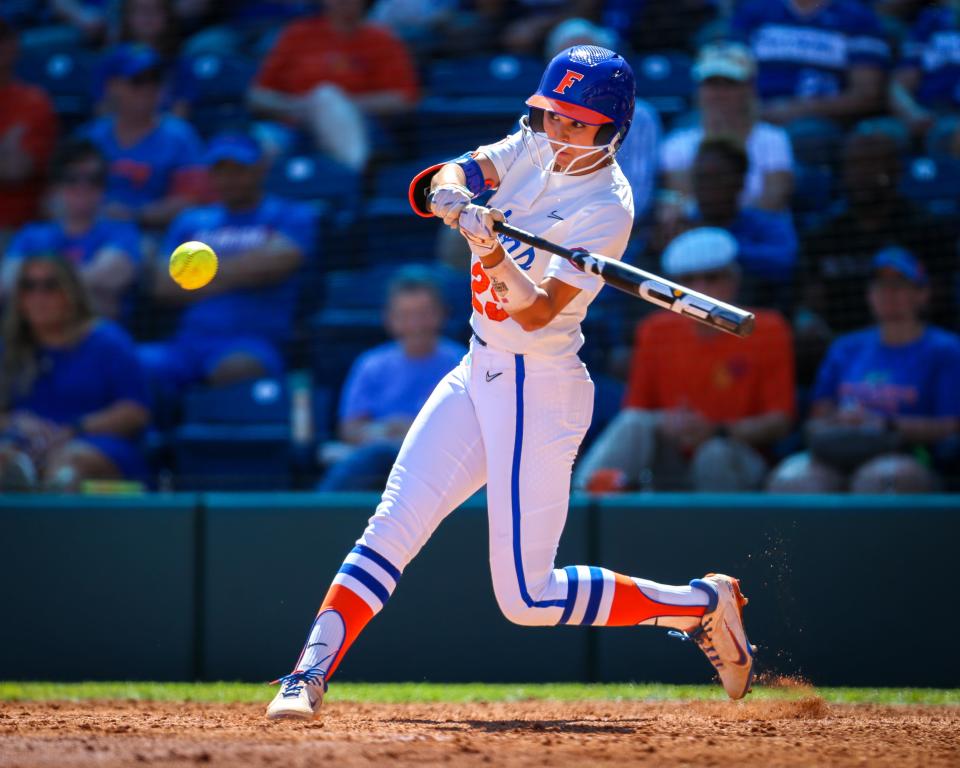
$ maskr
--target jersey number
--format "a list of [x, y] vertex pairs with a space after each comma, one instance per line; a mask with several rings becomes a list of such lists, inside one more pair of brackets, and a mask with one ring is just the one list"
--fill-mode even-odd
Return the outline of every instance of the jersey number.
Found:
[[[471, 284], [472, 294], [472, 307], [478, 314], [483, 315], [496, 322], [501, 322], [509, 317], [508, 313], [499, 305], [500, 300], [495, 291], [490, 286], [490, 280], [484, 271], [480, 262], [475, 262], [471, 269], [472, 280]], [[493, 300], [482, 303], [479, 298], [489, 287]]]

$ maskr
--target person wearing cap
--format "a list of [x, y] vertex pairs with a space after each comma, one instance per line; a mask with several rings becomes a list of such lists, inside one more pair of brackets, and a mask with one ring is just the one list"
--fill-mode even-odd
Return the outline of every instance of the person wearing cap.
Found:
[[[648, 489], [667, 490], [740, 491], [760, 489], [767, 471], [767, 459], [774, 444], [788, 434], [795, 414], [794, 367], [791, 332], [785, 319], [777, 311], [757, 309], [755, 333], [745, 339], [736, 338], [668, 312], [657, 312], [638, 324], [623, 411], [615, 418], [575, 468], [574, 483], [578, 488], [599, 491]], [[674, 240], [662, 255], [662, 273], [681, 283], [723, 301], [736, 302], [740, 278], [736, 240], [724, 229], [705, 227], [688, 231]]]
[[[656, 109], [638, 97], [634, 105], [634, 113], [630, 131], [624, 140], [620, 153], [620, 165], [631, 186], [634, 200], [634, 212], [636, 220], [643, 220], [652, 205], [656, 183], [657, 158], [662, 130], [662, 124]], [[612, 29], [595, 24], [585, 18], [570, 18], [557, 25], [548, 35], [545, 46], [546, 57], [548, 61], [563, 50], [575, 45], [592, 45], [608, 48], [615, 48], [618, 41], [617, 35]]]
[[162, 229], [183, 209], [201, 197], [206, 190], [205, 177], [201, 164], [203, 148], [200, 138], [189, 123], [172, 115], [160, 113], [160, 107], [165, 71], [161, 58], [151, 49], [143, 46], [125, 45], [116, 49], [107, 62], [107, 97], [113, 108], [112, 113], [101, 117], [82, 129], [81, 134], [95, 143], [109, 160], [106, 196], [109, 216], [136, 222], [146, 229]]
[[665, 204], [676, 204], [679, 200], [692, 194], [692, 179], [694, 159], [704, 138], [724, 136], [736, 139], [745, 147], [749, 161], [745, 182], [739, 198], [740, 206], [779, 211], [788, 209], [793, 187], [794, 158], [789, 138], [782, 128], [760, 120], [755, 88], [756, 64], [753, 55], [744, 44], [733, 42], [715, 42], [702, 47], [693, 70], [693, 75], [698, 84], [699, 124], [677, 129], [665, 139], [660, 152], [660, 168], [664, 176]]
[[19, 81], [14, 76], [19, 47], [16, 30], [0, 17], [0, 251], [13, 231], [38, 215], [47, 168], [57, 138], [57, 120], [51, 101], [42, 89]]
[[107, 173], [106, 159], [95, 145], [84, 139], [74, 139], [64, 144], [57, 153], [53, 165], [53, 181], [50, 198], [51, 220], [29, 223], [13, 237], [4, 257], [0, 271], [3, 294], [11, 295], [22, 261], [32, 256], [54, 253], [75, 266], [90, 295], [93, 311], [100, 316], [124, 322], [130, 320], [133, 308], [132, 290], [141, 262], [141, 234], [133, 223], [106, 218], [103, 204]]
[[314, 251], [315, 225], [311, 208], [263, 192], [265, 165], [260, 146], [245, 134], [221, 134], [212, 140], [204, 157], [219, 203], [187, 209], [176, 218], [166, 235], [161, 253], [168, 254], [185, 241], [202, 241], [212, 248], [219, 258], [217, 277], [201, 290], [184, 291], [172, 281], [163, 263], [158, 265], [153, 284], [154, 297], [161, 303], [182, 307], [178, 333], [168, 341], [140, 345], [141, 358], [151, 381], [160, 391], [176, 393], [188, 386], [200, 383], [223, 384], [266, 375], [280, 375], [284, 368], [282, 350], [292, 335], [293, 315], [298, 289], [297, 272]]
[[927, 271], [912, 252], [896, 246], [882, 249], [874, 257], [866, 294], [875, 325], [837, 338], [821, 366], [811, 396], [810, 416], [806, 426], [808, 452], [788, 457], [771, 475], [769, 486], [773, 491], [812, 492], [930, 492], [939, 487], [934, 470], [939, 466], [957, 465], [956, 442], [960, 425], [960, 336], [925, 323], [922, 312], [931, 292]]

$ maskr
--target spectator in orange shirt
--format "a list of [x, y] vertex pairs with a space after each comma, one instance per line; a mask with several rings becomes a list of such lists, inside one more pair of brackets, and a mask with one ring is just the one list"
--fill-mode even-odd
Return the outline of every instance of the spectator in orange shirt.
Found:
[[361, 171], [370, 156], [370, 118], [384, 117], [409, 110], [418, 98], [418, 83], [413, 61], [404, 43], [388, 30], [364, 21], [365, 2], [361, 0], [323, 0], [325, 13], [291, 23], [283, 32], [262, 66], [250, 95], [250, 108], [266, 116], [306, 128], [320, 148], [345, 165]]
[[14, 80], [14, 67], [18, 52], [18, 38], [15, 29], [0, 17], [0, 250], [13, 231], [37, 216], [48, 164], [55, 143], [57, 131], [56, 116], [50, 101], [42, 89]]
[[[789, 431], [795, 409], [793, 343], [787, 321], [775, 310], [756, 310], [756, 329], [748, 339], [738, 339], [671, 313], [655, 313], [638, 326], [624, 410], [614, 419], [574, 471], [574, 485], [587, 490], [626, 490], [640, 488], [739, 491], [759, 489], [767, 472], [766, 452]], [[697, 228], [677, 237], [662, 256], [662, 270], [675, 280], [723, 301], [734, 301], [740, 284], [736, 241], [728, 232], [717, 228]]]

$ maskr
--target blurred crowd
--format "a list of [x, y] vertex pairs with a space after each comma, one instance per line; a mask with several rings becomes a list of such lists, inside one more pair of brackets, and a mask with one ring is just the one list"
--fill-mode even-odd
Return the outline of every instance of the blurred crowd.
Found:
[[[626, 260], [757, 313], [756, 332], [746, 341], [727, 336], [606, 289], [587, 315], [583, 354], [597, 385], [594, 422], [573, 475], [576, 488], [598, 492], [665, 490], [896, 493], [950, 491], [960, 487], [960, 0], [236, 0], [3, 0], [0, 23], [0, 490], [259, 488], [380, 489], [407, 428], [435, 384], [465, 352], [470, 285], [468, 253], [460, 237], [410, 214], [406, 186], [418, 170], [511, 133], [548, 59], [571, 44], [603, 45], [625, 54], [638, 78], [634, 123], [617, 159], [633, 185], [637, 214]], [[201, 290], [184, 292], [167, 275], [169, 253], [190, 239], [208, 243], [220, 257], [217, 279]]]

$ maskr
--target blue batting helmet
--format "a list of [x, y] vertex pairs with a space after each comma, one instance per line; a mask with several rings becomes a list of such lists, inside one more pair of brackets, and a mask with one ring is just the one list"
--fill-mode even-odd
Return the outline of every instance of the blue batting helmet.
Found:
[[529, 123], [536, 132], [543, 132], [543, 109], [589, 125], [602, 125], [595, 140], [596, 146], [608, 145], [616, 139], [619, 144], [627, 134], [633, 117], [635, 101], [635, 79], [631, 68], [623, 57], [609, 49], [590, 45], [577, 45], [560, 52], [547, 66], [537, 90], [526, 102], [530, 108]]

